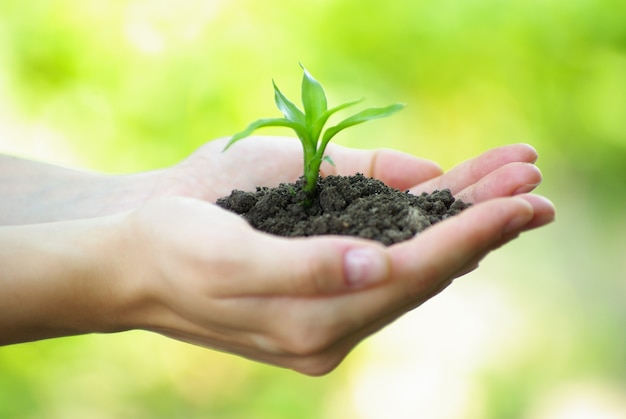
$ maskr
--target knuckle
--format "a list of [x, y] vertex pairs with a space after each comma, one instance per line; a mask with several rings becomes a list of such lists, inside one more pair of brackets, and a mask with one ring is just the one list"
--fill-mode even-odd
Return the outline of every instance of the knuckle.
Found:
[[291, 355], [302, 357], [314, 356], [325, 351], [330, 344], [330, 338], [320, 331], [308, 329], [308, 330], [290, 334], [283, 342], [284, 350]]
[[334, 370], [341, 362], [353, 347], [353, 341], [345, 341], [346, 331], [344, 327], [332, 317], [316, 316], [304, 319], [296, 314], [303, 312], [298, 310], [281, 323], [280, 329], [275, 331], [273, 341], [278, 354], [285, 360], [284, 366], [303, 374], [311, 376], [322, 376]]
[[333, 279], [337, 277], [338, 273], [324, 261], [319, 259], [306, 259], [301, 261], [298, 265], [292, 279], [296, 293], [311, 295], [327, 293], [332, 290]]
[[335, 343], [336, 339], [332, 326], [326, 325], [320, 322], [315, 322], [311, 320], [304, 322], [300, 322], [292, 320], [289, 324], [284, 324], [279, 333], [279, 345], [284, 353], [290, 356], [299, 357], [314, 357], [326, 351]]
[[421, 268], [420, 274], [415, 277], [410, 281], [406, 281], [405, 286], [405, 294], [408, 300], [418, 300], [423, 299], [429, 295], [436, 286], [448, 278], [437, 264], [425, 263]]

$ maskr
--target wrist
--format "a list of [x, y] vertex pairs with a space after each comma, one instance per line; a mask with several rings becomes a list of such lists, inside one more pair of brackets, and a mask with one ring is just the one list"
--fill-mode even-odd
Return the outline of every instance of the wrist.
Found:
[[0, 155], [0, 195], [4, 198], [0, 204], [0, 225], [23, 225], [98, 217], [104, 216], [136, 208], [148, 200], [165, 195], [173, 195], [178, 193], [179, 171], [176, 167], [134, 174], [110, 175], [87, 171], [70, 169], [48, 164]]
[[123, 283], [120, 275], [124, 249], [120, 242], [120, 216], [76, 221], [0, 228], [0, 264], [3, 268], [0, 280], [0, 344], [9, 344], [56, 337], [98, 332], [115, 332], [125, 330], [124, 324], [120, 321], [132, 297]]

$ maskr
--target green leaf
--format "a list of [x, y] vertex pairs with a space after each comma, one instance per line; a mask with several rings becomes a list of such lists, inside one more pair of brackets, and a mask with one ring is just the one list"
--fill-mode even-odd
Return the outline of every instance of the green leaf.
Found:
[[306, 69], [301, 63], [300, 65], [303, 70], [303, 74], [301, 90], [302, 102], [306, 119], [306, 125], [310, 128], [313, 124], [327, 109], [327, 100], [326, 95], [322, 86]]
[[267, 118], [263, 119], [260, 119], [249, 124], [247, 128], [240, 132], [233, 135], [224, 148], [224, 152], [236, 142], [251, 135], [257, 129], [265, 127], [285, 127], [293, 129], [299, 137], [303, 134], [305, 138], [308, 135], [304, 126], [298, 123], [290, 121], [284, 118]]
[[339, 132], [349, 127], [372, 120], [389, 116], [404, 108], [404, 104], [397, 103], [395, 104], [380, 108], [370, 108], [362, 111], [346, 119], [334, 126], [329, 128], [325, 131], [322, 139], [322, 143], [320, 147], [323, 150], [331, 139]]
[[347, 102], [337, 106], [326, 111], [321, 115], [317, 119], [310, 128], [311, 135], [317, 144], [317, 142], [322, 130], [329, 118], [331, 116], [335, 113], [342, 110], [361, 102], [364, 99], [360, 99], [355, 101]]
[[303, 112], [292, 102], [282, 93], [274, 81], [272, 81], [274, 89], [275, 96], [275, 103], [278, 108], [283, 114], [287, 120], [298, 123], [304, 125], [305, 123], [305, 116]]

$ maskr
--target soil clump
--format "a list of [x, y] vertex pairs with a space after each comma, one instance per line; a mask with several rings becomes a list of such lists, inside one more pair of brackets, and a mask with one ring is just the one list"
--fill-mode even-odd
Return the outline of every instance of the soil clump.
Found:
[[391, 245], [411, 238], [420, 232], [436, 223], [459, 213], [471, 205], [460, 200], [456, 200], [448, 189], [415, 195], [389, 187], [381, 181], [358, 174], [352, 176], [329, 176], [318, 179], [317, 192], [310, 205], [306, 207], [304, 203], [307, 198], [302, 190], [303, 178], [293, 183], [285, 183], [273, 188], [259, 187], [253, 192], [235, 190], [228, 196], [218, 199], [216, 205], [241, 215], [256, 229], [276, 235], [289, 237], [308, 236], [328, 234], [354, 236], [378, 241], [386, 245]]

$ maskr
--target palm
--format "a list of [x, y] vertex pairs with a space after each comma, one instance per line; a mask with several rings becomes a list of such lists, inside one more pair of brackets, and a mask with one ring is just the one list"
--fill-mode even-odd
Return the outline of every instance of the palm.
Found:
[[200, 198], [212, 202], [221, 196], [228, 195], [232, 189], [252, 190], [257, 186], [275, 186], [282, 182], [290, 182], [296, 180], [302, 173], [301, 145], [294, 139], [261, 137], [248, 139], [241, 143], [235, 145], [227, 151], [223, 151], [225, 139], [217, 140], [207, 143], [176, 167], [184, 173], [176, 178], [183, 184], [184, 195]]

